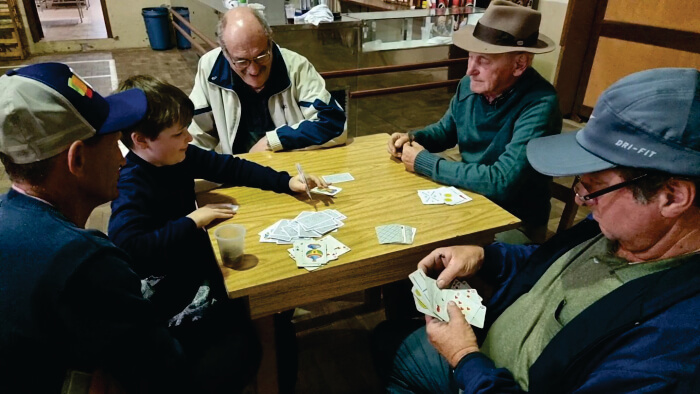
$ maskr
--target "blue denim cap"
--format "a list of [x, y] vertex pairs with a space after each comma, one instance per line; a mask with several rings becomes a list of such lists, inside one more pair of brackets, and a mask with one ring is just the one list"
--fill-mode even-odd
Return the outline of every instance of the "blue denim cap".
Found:
[[145, 115], [147, 108], [147, 101], [143, 91], [136, 89], [129, 90], [106, 97], [102, 96], [65, 64], [57, 63], [39, 63], [10, 71], [0, 78], [0, 151], [11, 158], [15, 164], [26, 164], [50, 158], [66, 150], [74, 141], [87, 139], [95, 135], [107, 134], [119, 131], [137, 124]]
[[532, 139], [527, 146], [527, 156], [533, 168], [543, 174], [553, 176], [568, 176], [600, 171], [620, 166], [655, 170], [682, 176], [700, 176], [700, 71], [695, 69], [673, 68], [659, 68], [640, 72], [624, 77], [612, 85], [602, 93], [586, 126], [579, 132]]

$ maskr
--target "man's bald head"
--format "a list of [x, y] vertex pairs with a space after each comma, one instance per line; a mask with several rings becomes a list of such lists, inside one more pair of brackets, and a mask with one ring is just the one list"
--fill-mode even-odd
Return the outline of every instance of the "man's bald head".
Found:
[[269, 42], [272, 38], [272, 31], [269, 25], [259, 12], [249, 7], [237, 7], [226, 12], [219, 22], [217, 29], [217, 40], [225, 55], [230, 58], [226, 44], [235, 45], [239, 42], [250, 42], [264, 39]]

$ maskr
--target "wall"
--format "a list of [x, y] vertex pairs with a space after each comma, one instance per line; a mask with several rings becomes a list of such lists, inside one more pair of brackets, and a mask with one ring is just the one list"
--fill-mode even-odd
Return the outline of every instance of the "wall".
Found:
[[533, 66], [543, 77], [553, 83], [555, 77], [558, 64], [560, 49], [559, 45], [561, 37], [568, 4], [568, 0], [539, 0], [538, 10], [542, 13], [542, 19], [540, 28], [540, 32], [553, 40], [558, 47], [552, 52], [535, 56]]

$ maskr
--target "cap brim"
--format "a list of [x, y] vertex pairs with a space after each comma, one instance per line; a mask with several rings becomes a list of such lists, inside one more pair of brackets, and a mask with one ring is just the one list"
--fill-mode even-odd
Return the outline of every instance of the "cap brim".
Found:
[[111, 95], [105, 98], [109, 105], [109, 113], [105, 121], [97, 132], [97, 134], [106, 134], [120, 131], [133, 126], [143, 119], [147, 110], [147, 100], [144, 92], [139, 89], [132, 89]]
[[527, 52], [537, 54], [545, 53], [553, 51], [556, 47], [555, 43], [548, 37], [543, 34], [539, 34], [537, 44], [533, 47], [505, 46], [494, 45], [480, 40], [472, 36], [476, 25], [467, 25], [462, 28], [453, 34], [453, 44], [470, 52], [481, 53], [490, 53], [495, 54], [513, 52]]
[[576, 135], [582, 131], [574, 133], [569, 133], [539, 138], [531, 140], [527, 146], [527, 157], [532, 167], [537, 171], [545, 175], [558, 177], [576, 175], [601, 171], [617, 166], [590, 153], [580, 146], [576, 139]]

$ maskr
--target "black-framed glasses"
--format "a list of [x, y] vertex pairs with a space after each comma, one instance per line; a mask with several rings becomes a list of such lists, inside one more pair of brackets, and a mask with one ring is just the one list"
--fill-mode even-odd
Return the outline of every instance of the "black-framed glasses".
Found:
[[596, 198], [609, 193], [620, 189], [630, 185], [638, 181], [643, 178], [649, 175], [645, 173], [646, 174], [641, 175], [630, 180], [619, 183], [588, 194], [584, 195], [579, 194], [579, 190], [580, 186], [586, 187], [581, 184], [581, 180], [579, 176], [575, 176], [575, 181], [572, 188], [575, 193], [577, 197], [583, 201], [589, 201]]
[[259, 65], [264, 65], [270, 60], [271, 56], [271, 45], [268, 45], [268, 49], [262, 54], [252, 59], [246, 59], [232, 60], [233, 66], [238, 69], [244, 69], [250, 66], [251, 63], [254, 62]]

